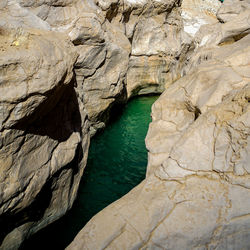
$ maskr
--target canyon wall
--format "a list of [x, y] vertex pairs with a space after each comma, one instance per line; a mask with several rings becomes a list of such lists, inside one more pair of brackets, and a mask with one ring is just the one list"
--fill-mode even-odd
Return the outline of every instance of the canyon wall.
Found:
[[116, 0], [1, 0], [0, 5], [0, 202], [0, 249], [18, 249], [24, 240], [65, 214], [72, 206], [86, 162], [90, 138], [99, 129], [103, 128], [114, 108], [136, 95], [165, 92], [153, 106], [152, 120], [146, 140], [149, 156], [146, 180], [124, 197], [95, 216], [79, 234], [69, 248], [99, 249], [104, 248], [137, 248], [141, 247], [158, 248], [202, 247], [216, 242], [223, 247], [227, 244], [246, 244], [249, 233], [248, 205], [249, 111], [249, 3], [245, 1], [229, 1], [221, 6], [220, 1], [184, 0], [154, 0], [150, 1]]
[[93, 217], [79, 233], [67, 249], [248, 249], [250, 245], [250, 185], [250, 167], [249, 163], [250, 151], [250, 60], [250, 24], [249, 20], [250, 10], [249, 1], [226, 1], [217, 12], [218, 21], [205, 24], [201, 20], [202, 15], [208, 15], [207, 11], [202, 11], [193, 17], [199, 18], [194, 22], [190, 19], [185, 6], [183, 29], [192, 36], [194, 49], [182, 60], [178, 66], [180, 78], [170, 85], [159, 98], [152, 107], [152, 119], [146, 139], [146, 143], [149, 153], [146, 179], [121, 199], [113, 203]]
[[[159, 1], [147, 2], [119, 1], [65, 0], [61, 1], [55, 0], [2, 0], [0, 4], [0, 85], [1, 92], [0, 103], [0, 174], [1, 178], [0, 189], [0, 249], [17, 249], [23, 241], [39, 230], [61, 217], [72, 206], [86, 162], [90, 138], [99, 129], [104, 127], [115, 105], [125, 103], [130, 96], [142, 93], [155, 92], [162, 92], [165, 84], [165, 76], [171, 60], [164, 56], [172, 46], [162, 48], [162, 35], [153, 41], [155, 36], [160, 36], [166, 18], [179, 3], [175, 1], [167, 3]], [[143, 38], [147, 33], [149, 41], [145, 43]], [[150, 33], [155, 30], [154, 36]], [[150, 47], [150, 52], [145, 52]]]
[[0, 29], [0, 136], [0, 241], [1, 249], [17, 249], [22, 241], [37, 231], [60, 217], [72, 206], [86, 161], [89, 143], [89, 134], [88, 130], [89, 124], [85, 111], [80, 109], [77, 94], [74, 89], [75, 79], [73, 71], [74, 65], [77, 59], [77, 55], [70, 41], [65, 35], [44, 29], [45, 24], [39, 21], [34, 25], [41, 25], [42, 29], [37, 29], [25, 27], [28, 23], [24, 22], [22, 27], [14, 27], [20, 24], [20, 20], [6, 10], [0, 14], [0, 23], [7, 22]]

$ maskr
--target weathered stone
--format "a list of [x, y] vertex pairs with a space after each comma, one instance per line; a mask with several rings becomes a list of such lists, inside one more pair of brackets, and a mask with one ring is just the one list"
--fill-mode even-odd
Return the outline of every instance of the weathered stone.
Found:
[[90, 135], [104, 127], [113, 106], [135, 95], [159, 92], [167, 89], [153, 106], [151, 123], [146, 141], [149, 152], [147, 178], [126, 196], [104, 210], [87, 224], [69, 248], [111, 249], [164, 248], [174, 249], [193, 248], [245, 248], [249, 246], [250, 223], [249, 218], [249, 103], [249, 3], [245, 1], [230, 1], [221, 5], [220, 1], [197, 1], [187, 0], [181, 1], [87, 0], [3, 0], [0, 4], [0, 134], [0, 249], [17, 249], [26, 238], [60, 217], [72, 206], [86, 161]]
[[128, 65], [129, 55], [131, 48], [130, 43], [124, 34], [123, 29], [109, 22], [95, 4], [91, 1], [64, 1], [60, 2], [49, 0], [49, 9], [47, 9], [48, 3], [44, 2], [37, 4], [36, 1], [30, 1], [30, 3], [22, 3], [23, 7], [27, 8], [47, 22], [54, 30], [66, 33], [77, 48], [79, 56], [75, 68], [77, 82], [77, 86], [76, 90], [80, 99], [84, 106], [91, 124], [92, 135], [99, 128], [104, 126], [109, 116], [109, 111], [117, 102], [126, 101], [125, 76]]
[[169, 62], [165, 59], [161, 57], [157, 56], [149, 56], [151, 57], [143, 56], [135, 57], [137, 56], [131, 56], [130, 58], [128, 70], [127, 75], [127, 94], [128, 98], [132, 96], [139, 95], [158, 93], [158, 94], [163, 92], [167, 83], [167, 74], [169, 70]]
[[[30, 14], [27, 10], [23, 13], [19, 11], [20, 6], [13, 4], [8, 4], [8, 8], [1, 10], [0, 23], [0, 88], [1, 92], [0, 103], [0, 232], [0, 249], [17, 249], [24, 240], [39, 230], [62, 216], [73, 204], [86, 161], [89, 142], [88, 123], [84, 109], [79, 110], [79, 105], [74, 88], [73, 68], [76, 61], [77, 55], [70, 40], [63, 34], [50, 31], [35, 19], [31, 22]], [[23, 14], [25, 18], [23, 23], [18, 21]], [[13, 7], [17, 8], [17, 15], [13, 13]], [[6, 16], [8, 23], [4, 23]]]
[[[95, 248], [120, 249], [148, 248], [153, 249], [157, 247], [172, 249], [179, 249], [183, 248], [192, 249], [198, 247], [202, 249], [207, 246], [225, 248], [243, 248], [249, 246], [249, 232], [250, 228], [249, 211], [250, 205], [249, 201], [250, 195], [248, 183], [249, 179], [248, 165], [246, 162], [249, 157], [248, 149], [249, 145], [249, 122], [250, 107], [249, 103], [250, 89], [249, 83], [245, 88], [232, 93], [220, 103], [201, 115], [182, 132], [182, 136], [174, 143], [167, 159], [137, 187], [125, 196], [99, 213], [86, 225], [67, 249]], [[230, 165], [226, 164], [228, 155], [230, 159]], [[224, 137], [224, 130], [228, 136], [228, 141]], [[101, 225], [105, 225], [104, 231]], [[238, 173], [237, 169], [242, 169]]]
[[250, 5], [249, 1], [242, 1], [228, 0], [223, 3], [217, 13], [217, 17], [220, 21], [225, 23], [226, 22], [230, 21], [239, 14], [245, 10], [250, 8]]
[[[195, 48], [177, 67], [183, 77], [169, 86], [152, 107], [152, 119], [146, 140], [147, 147], [149, 151], [147, 177], [144, 181], [125, 196], [109, 206], [92, 218], [88, 224], [84, 227], [67, 249], [79, 249], [83, 248], [96, 249], [170, 249], [245, 248], [249, 247], [250, 225], [249, 212], [250, 208], [249, 173], [250, 98], [249, 59], [249, 42], [250, 36], [246, 34], [248, 22], [239, 21], [238, 31], [232, 31], [233, 36], [244, 32], [244, 36], [234, 40], [229, 44], [220, 42], [229, 37], [230, 31], [229, 24], [237, 20], [245, 20], [246, 10], [224, 24], [218, 23], [213, 12], [211, 24], [202, 26], [200, 31], [188, 35], [195, 38]], [[217, 40], [208, 39], [201, 42], [205, 36], [213, 37], [216, 32], [225, 31]], [[200, 12], [200, 16], [209, 6], [209, 4]]]
[[[65, 85], [69, 84], [73, 75], [73, 66], [76, 59], [76, 55], [72, 48], [63, 35], [49, 32], [19, 30], [18, 32], [14, 30], [11, 31], [2, 29], [1, 41], [0, 74], [1, 78], [0, 117], [0, 130], [12, 127], [26, 117], [31, 115], [38, 106], [46, 102], [50, 104], [54, 98], [52, 91], [56, 95], [60, 94], [59, 89]], [[57, 74], [53, 74], [56, 70]], [[44, 107], [46, 110], [46, 103]]]
[[[249, 43], [250, 35], [235, 43], [227, 46], [212, 50], [211, 49], [198, 51], [191, 60], [189, 67], [193, 67], [187, 75], [168, 88], [168, 90], [157, 100], [152, 109], [153, 111], [152, 117], [153, 121], [149, 128], [148, 135], [146, 139], [147, 148], [149, 149], [149, 157], [148, 172], [151, 172], [150, 168], [161, 164], [171, 151], [172, 146], [181, 135], [182, 131], [186, 129], [201, 113], [205, 113], [213, 106], [222, 102], [224, 97], [232, 90], [245, 86], [249, 81], [249, 75], [245, 72], [249, 72]], [[159, 128], [162, 132], [162, 134], [159, 133]], [[209, 57], [205, 55], [209, 53]], [[237, 59], [239, 56], [241, 60]]]
[[[132, 44], [131, 58], [129, 65], [129, 69], [127, 77], [127, 85], [128, 97], [139, 94], [143, 94], [150, 91], [154, 92], [158, 92], [162, 91], [181, 76], [181, 69], [187, 55], [193, 51], [193, 38], [195, 34], [203, 24], [209, 24], [218, 22], [215, 15], [217, 9], [220, 7], [220, 3], [211, 3], [211, 1], [199, 2], [184, 1], [180, 3], [169, 2], [167, 9], [165, 5], [159, 5], [162, 9], [146, 15], [147, 11], [140, 16], [135, 17], [134, 9], [130, 10], [130, 18], [126, 21], [125, 31]], [[139, 4], [146, 4], [143, 1]], [[135, 83], [134, 79], [138, 80]]]
[[249, 8], [241, 12], [236, 16], [232, 16], [232, 18], [225, 23], [218, 23], [215, 25], [205, 25], [197, 32], [196, 41], [199, 45], [199, 46], [210, 47], [222, 46], [228, 44], [233, 43], [241, 39], [245, 36], [249, 34], [250, 30], [249, 23], [249, 18], [250, 12]]

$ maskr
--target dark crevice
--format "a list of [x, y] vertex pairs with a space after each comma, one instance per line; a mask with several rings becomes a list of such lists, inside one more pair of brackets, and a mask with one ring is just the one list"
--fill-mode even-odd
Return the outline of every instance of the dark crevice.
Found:
[[[70, 187], [69, 191], [71, 191], [75, 183], [75, 177], [79, 172], [78, 162], [81, 160], [82, 153], [81, 155], [82, 148], [80, 144], [79, 144], [74, 158], [72, 162], [63, 167], [53, 175], [50, 179], [44, 186], [42, 190], [36, 198], [36, 203], [32, 204], [31, 208], [34, 214], [39, 214], [39, 209], [40, 211], [40, 216], [34, 217], [28, 217], [28, 221], [37, 222], [43, 217], [45, 211], [49, 206], [50, 203], [53, 198], [53, 191], [55, 188], [57, 181], [64, 172], [70, 169], [72, 169], [71, 179], [67, 180], [70, 182]], [[47, 225], [41, 232], [40, 230], [36, 233], [30, 238], [23, 242], [19, 249], [21, 250], [28, 249], [34, 249], [32, 245], [33, 242], [36, 238], [42, 231], [47, 229]], [[70, 196], [71, 192], [69, 192], [68, 202], [70, 202]], [[36, 249], [42, 249], [38, 246], [36, 246]], [[66, 209], [68, 210], [72, 207], [70, 206]], [[50, 224], [54, 222], [53, 220]], [[59, 215], [54, 215], [57, 216]], [[55, 219], [56, 221], [56, 216]]]
[[123, 21], [124, 23], [128, 23], [130, 18], [131, 12], [132, 14], [132, 9], [131, 8], [127, 8], [129, 9], [123, 12]]
[[125, 86], [122, 92], [116, 96], [115, 95], [115, 99], [116, 101], [112, 103], [111, 104], [109, 107], [98, 116], [98, 121], [102, 121], [106, 124], [109, 124], [113, 118], [114, 117], [116, 116], [118, 110], [123, 109], [121, 108], [125, 106], [127, 99], [127, 94]]
[[112, 3], [106, 14], [106, 20], [107, 18], [110, 23], [115, 16], [116, 18], [116, 16], [118, 12], [118, 5], [116, 3]]
[[189, 112], [194, 113], [195, 117], [194, 118], [195, 121], [201, 114], [201, 113], [200, 109], [196, 106], [193, 105], [190, 101], [186, 101], [185, 104], [186, 107]]
[[201, 112], [199, 108], [197, 107], [195, 107], [195, 112], [194, 110], [195, 117], [195, 121], [201, 114]]
[[[66, 141], [75, 131], [82, 135], [81, 126], [81, 117], [76, 93], [74, 89], [75, 79], [73, 79], [70, 84], [63, 86], [50, 92], [48, 99], [39, 106], [33, 114], [25, 118], [13, 127], [12, 129], [23, 131], [22, 137], [27, 135], [35, 141], [37, 135], [47, 137], [55, 141], [55, 143]], [[80, 142], [75, 153], [75, 158], [70, 163], [65, 166], [58, 166], [58, 171], [52, 176], [50, 176], [38, 193], [27, 207], [21, 208], [14, 207], [5, 211], [0, 217], [0, 246], [6, 236], [16, 228], [30, 222], [35, 224], [30, 226], [30, 231], [28, 225], [23, 234], [24, 239], [29, 236], [32, 229], [38, 221], [43, 220], [44, 213], [54, 201], [56, 197], [53, 197], [54, 187], [56, 187], [60, 174], [63, 174], [62, 171], [66, 172], [71, 171], [72, 175], [72, 179], [68, 179], [70, 186], [68, 196], [69, 202], [65, 204], [71, 205], [72, 193], [73, 187], [78, 180], [79, 168], [78, 163], [82, 160], [83, 154], [83, 150]], [[15, 159], [17, 163], [21, 161], [22, 154]], [[25, 194], [25, 188], [19, 191]], [[32, 175], [27, 175], [27, 178], [32, 178]], [[25, 168], [29, 166], [21, 166]], [[30, 186], [28, 183], [26, 187]], [[68, 210], [70, 207], [66, 207]]]
[[[15, 125], [12, 129], [23, 130], [27, 134], [31, 134], [35, 135], [46, 136], [59, 142], [66, 141], [70, 136], [73, 132], [77, 132], [81, 133], [80, 125], [81, 121], [80, 112], [78, 106], [77, 97], [73, 87], [74, 83], [73, 81], [71, 84], [63, 88], [63, 90], [57, 91], [58, 95], [54, 95], [50, 98], [38, 108], [37, 112], [26, 118], [22, 120], [19, 124]], [[32, 124], [26, 123], [27, 120], [32, 121]], [[51, 106], [53, 107], [56, 102], [56, 106], [51, 111]], [[48, 113], [45, 116], [46, 108]], [[56, 100], [60, 98], [60, 101]]]
[[218, 44], [220, 46], [231, 44], [236, 42], [244, 38], [245, 36], [249, 35], [249, 29], [237, 35], [226, 38], [226, 39]]
[[43, 187], [30, 206], [29, 206], [17, 213], [10, 211], [9, 212], [2, 215], [1, 214], [0, 221], [0, 246], [5, 236], [13, 230], [21, 225], [30, 221], [36, 221], [40, 220], [43, 216], [45, 210], [46, 210], [50, 203], [50, 201], [52, 197], [51, 186], [52, 182], [48, 181]]

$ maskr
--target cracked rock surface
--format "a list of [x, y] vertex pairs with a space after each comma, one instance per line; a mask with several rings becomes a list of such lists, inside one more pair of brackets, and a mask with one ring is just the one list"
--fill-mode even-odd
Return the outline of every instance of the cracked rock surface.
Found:
[[74, 87], [76, 81], [74, 75], [73, 69], [78, 56], [69, 38], [64, 34], [51, 30], [48, 24], [21, 7], [13, 1], [1, 1], [0, 16], [0, 147], [0, 249], [18, 249], [21, 243], [28, 237], [62, 216], [73, 204], [86, 161], [89, 143], [89, 124], [84, 109], [80, 110], [80, 102]]
[[[149, 151], [148, 157], [147, 176], [145, 180], [126, 195], [106, 208], [91, 219], [89, 223], [82, 229], [67, 249], [248, 249], [250, 244], [250, 167], [249, 163], [250, 151], [250, 60], [250, 35], [247, 27], [249, 23], [241, 20], [249, 20], [248, 16], [250, 10], [244, 7], [235, 8], [235, 12], [229, 11], [240, 2], [234, 0], [229, 7], [222, 7], [217, 14], [220, 21], [224, 18], [224, 22], [218, 22], [201, 26], [194, 36], [194, 51], [185, 58], [180, 66], [182, 77], [169, 86], [155, 103], [152, 108], [152, 119], [146, 139], [146, 144]], [[240, 6], [248, 6], [247, 0]], [[237, 21], [238, 27], [234, 26]]]
[[0, 0], [0, 7], [0, 249], [18, 249], [24, 240], [65, 214], [72, 206], [86, 162], [90, 138], [97, 130], [104, 127], [115, 105], [123, 103], [132, 96], [151, 93], [160, 93], [167, 89], [155, 104], [152, 113], [153, 121], [150, 126], [146, 140], [149, 156], [146, 179], [122, 199], [112, 204], [91, 220], [68, 248], [100, 249], [105, 248], [115, 249], [162, 248], [172, 249], [193, 248], [246, 248], [249, 244], [249, 128], [249, 1], [229, 1], [225, 5], [209, 0], [170, 0], [123, 0]]

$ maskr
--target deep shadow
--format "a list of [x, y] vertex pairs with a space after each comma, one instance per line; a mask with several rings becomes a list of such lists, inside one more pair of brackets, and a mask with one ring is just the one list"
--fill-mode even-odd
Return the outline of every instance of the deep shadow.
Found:
[[36, 221], [40, 220], [43, 216], [45, 210], [48, 206], [50, 202], [52, 196], [51, 189], [51, 181], [48, 181], [43, 187], [40, 192], [36, 197], [32, 204], [24, 209], [17, 213], [10, 211], [0, 216], [0, 245], [3, 240], [5, 236], [9, 233], [15, 228], [29, 221]]
[[113, 20], [114, 16], [115, 18], [118, 12], [118, 7], [116, 3], [111, 3], [110, 7], [107, 12], [106, 15], [106, 20], [107, 18], [109, 22], [112, 22], [112, 18]]
[[[55, 238], [59, 236], [61, 240], [62, 243], [67, 245], [70, 243], [69, 239], [65, 237], [61, 238], [62, 236], [57, 234], [58, 228], [64, 227], [66, 225], [61, 223], [61, 221], [65, 220], [64, 217], [68, 215], [67, 214], [60, 218], [44, 228], [40, 230], [25, 241], [22, 244], [19, 249], [22, 250], [43, 250], [47, 248], [49, 244], [51, 250], [52, 249], [63, 249], [58, 244], [58, 240], [54, 241], [54, 237]], [[68, 169], [73, 169], [71, 179], [69, 180], [71, 184], [71, 187], [73, 187], [75, 180], [75, 176], [78, 175], [79, 169], [79, 165], [77, 164], [81, 161], [82, 155], [82, 147], [79, 143], [76, 155], [74, 159], [71, 163], [60, 169], [50, 180], [50, 185], [47, 191], [51, 192], [52, 188], [51, 188], [56, 181], [60, 176], [62, 172]], [[43, 237], [44, 232], [46, 235], [46, 237]], [[67, 210], [71, 209], [70, 205]], [[51, 237], [52, 238], [48, 238], [48, 231], [49, 233], [49, 237]], [[52, 194], [50, 197], [52, 198]], [[42, 237], [42, 241], [40, 240]]]
[[31, 115], [26, 117], [13, 127], [12, 129], [22, 130], [26, 132], [26, 134], [31, 134], [43, 136], [46, 136], [59, 142], [66, 141], [70, 136], [73, 132], [77, 132], [81, 133], [81, 117], [78, 105], [77, 97], [76, 93], [74, 89], [74, 80], [69, 85], [61, 87], [60, 89], [57, 88], [46, 95], [51, 96], [38, 107], [36, 112]]
[[40, 231], [22, 246], [21, 250], [40, 250], [49, 248], [57, 250], [65, 249], [72, 241], [77, 234], [89, 220], [93, 216], [102, 209], [125, 194], [144, 179], [146, 170], [147, 160], [147, 152], [144, 141], [150, 119], [151, 104], [155, 101], [156, 97], [150, 98], [135, 98], [125, 105], [117, 105], [113, 106], [112, 113], [113, 118], [102, 133], [93, 137], [91, 143], [87, 167], [85, 168], [79, 189], [78, 196], [72, 208], [67, 214], [57, 221]]
[[[12, 129], [24, 131], [25, 135], [33, 135], [46, 136], [58, 143], [65, 141], [71, 136], [73, 132], [79, 132], [82, 136], [81, 125], [81, 117], [76, 93], [74, 87], [75, 79], [73, 79], [71, 83], [65, 86], [61, 86], [51, 91], [46, 93], [48, 97], [36, 110], [32, 115], [24, 118], [15, 125]], [[34, 224], [43, 218], [45, 210], [46, 210], [54, 197], [53, 196], [53, 186], [62, 172], [69, 169], [72, 173], [70, 183], [70, 187], [73, 187], [74, 185], [79, 183], [78, 177], [79, 169], [78, 163], [81, 162], [83, 155], [81, 143], [77, 147], [74, 160], [67, 165], [60, 168], [53, 176], [49, 176], [49, 178], [45, 184], [29, 206], [24, 208], [13, 208], [0, 215], [0, 246], [7, 234], [8, 234], [16, 228], [28, 222], [34, 222]], [[16, 154], [16, 158], [14, 160], [13, 167], [22, 159], [23, 155]], [[73, 191], [69, 188], [69, 197]], [[23, 192], [26, 187], [19, 191]], [[32, 166], [22, 166], [24, 167], [28, 167], [32, 168]], [[24, 237], [26, 237], [26, 232], [24, 232]], [[69, 204], [68, 210], [72, 204]], [[0, 204], [2, 206], [5, 204]]]

